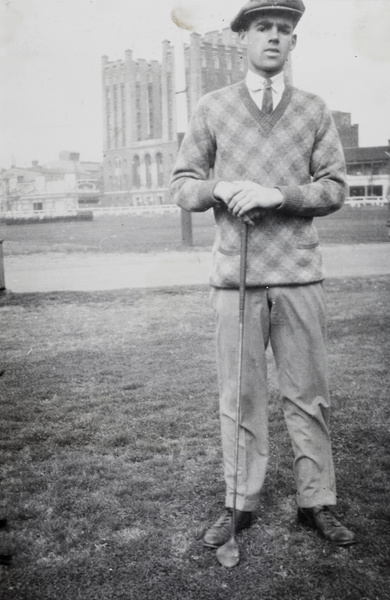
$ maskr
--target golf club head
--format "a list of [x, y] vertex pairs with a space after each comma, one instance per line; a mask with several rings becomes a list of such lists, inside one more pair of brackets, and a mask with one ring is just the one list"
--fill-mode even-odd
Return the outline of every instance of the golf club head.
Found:
[[239, 548], [236, 540], [233, 535], [225, 544], [217, 549], [216, 554], [218, 560], [221, 565], [225, 567], [230, 568], [234, 567], [238, 565], [240, 559], [239, 552]]

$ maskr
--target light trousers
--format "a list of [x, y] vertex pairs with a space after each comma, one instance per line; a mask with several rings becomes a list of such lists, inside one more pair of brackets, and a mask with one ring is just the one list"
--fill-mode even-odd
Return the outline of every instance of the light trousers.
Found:
[[[270, 342], [274, 356], [282, 407], [294, 454], [293, 467], [296, 483], [298, 506], [336, 505], [336, 489], [329, 430], [329, 399], [326, 345], [326, 309], [322, 282], [307, 285], [249, 288], [246, 292], [241, 413], [239, 433], [239, 456], [237, 498], [237, 510], [252, 511], [257, 508], [266, 472], [269, 454], [268, 433], [268, 401], [266, 348]], [[239, 290], [211, 288], [211, 303], [216, 315], [216, 337], [222, 443], [226, 489], [226, 507], [233, 507], [234, 447], [238, 373], [239, 307]]]

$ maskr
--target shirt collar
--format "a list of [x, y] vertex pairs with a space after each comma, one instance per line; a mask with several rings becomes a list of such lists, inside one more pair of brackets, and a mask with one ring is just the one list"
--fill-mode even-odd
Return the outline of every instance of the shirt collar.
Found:
[[[246, 76], [246, 84], [249, 89], [254, 92], [264, 89], [265, 85], [265, 78], [261, 77], [249, 69]], [[284, 73], [282, 72], [271, 78], [272, 84], [272, 88], [273, 92], [280, 93], [284, 91], [285, 86], [284, 77]]]

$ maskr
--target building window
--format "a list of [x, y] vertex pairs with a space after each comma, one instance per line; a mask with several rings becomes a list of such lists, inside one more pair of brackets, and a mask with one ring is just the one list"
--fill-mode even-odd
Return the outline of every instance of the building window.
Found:
[[125, 85], [121, 83], [121, 97], [122, 119], [122, 146], [125, 147], [127, 142], [126, 133], [126, 100]]
[[365, 195], [365, 187], [363, 186], [350, 186], [349, 191], [349, 196], [352, 197], [364, 197]]
[[41, 202], [34, 202], [33, 205], [33, 210], [36, 211], [42, 211], [43, 209], [43, 203]]
[[119, 130], [118, 125], [118, 86], [114, 84], [113, 89], [113, 106], [114, 128], [114, 147], [118, 147], [119, 146], [118, 135]]
[[136, 113], [137, 135], [137, 140], [140, 141], [141, 139], [142, 134], [141, 125], [141, 93], [140, 84], [138, 81], [136, 84]]
[[174, 132], [173, 131], [173, 113], [174, 97], [174, 93], [172, 81], [172, 74], [168, 72], [167, 77], [167, 86], [168, 108], [168, 133], [169, 139], [173, 139]]
[[381, 197], [383, 194], [383, 186], [379, 185], [371, 185], [367, 186], [367, 196], [372, 197]]
[[190, 58], [189, 49], [187, 46], [185, 49], [185, 53], [184, 57], [185, 61], [185, 66], [186, 70], [190, 68]]
[[347, 173], [350, 175], [361, 175], [361, 166], [360, 168], [358, 164], [351, 164], [347, 165]]
[[146, 187], [151, 189], [152, 185], [151, 166], [151, 158], [149, 154], [145, 154], [145, 167], [146, 183]]
[[163, 162], [163, 157], [161, 153], [156, 154], [157, 175], [157, 184], [160, 188], [164, 185], [164, 181]]
[[133, 185], [135, 188], [139, 188], [141, 184], [140, 175], [140, 159], [138, 155], [135, 155], [133, 159]]
[[148, 84], [148, 112], [149, 138], [153, 139], [154, 135], [153, 118], [153, 85], [150, 81]]
[[122, 163], [121, 159], [118, 155], [116, 158], [115, 156], [115, 189], [118, 190], [121, 188], [121, 181], [122, 167]]
[[232, 70], [232, 60], [230, 50], [227, 50], [226, 55], [226, 66], [227, 70]]

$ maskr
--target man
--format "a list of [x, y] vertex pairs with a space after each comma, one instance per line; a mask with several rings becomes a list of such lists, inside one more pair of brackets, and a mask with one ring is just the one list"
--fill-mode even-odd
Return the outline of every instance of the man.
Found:
[[201, 99], [193, 115], [172, 175], [171, 190], [178, 204], [187, 211], [204, 211], [213, 207], [217, 226], [211, 277], [211, 300], [216, 316], [217, 358], [219, 379], [221, 427], [226, 487], [226, 512], [204, 535], [204, 545], [216, 548], [227, 542], [231, 533], [233, 497], [233, 462], [237, 377], [238, 305], [240, 234], [244, 222], [249, 223], [242, 394], [242, 412], [240, 426], [236, 526], [237, 532], [250, 526], [265, 476], [268, 456], [267, 389], [265, 349], [270, 342], [274, 355], [284, 414], [293, 449], [299, 520], [314, 528], [329, 541], [342, 546], [354, 543], [354, 534], [336, 520], [328, 507], [336, 504], [335, 481], [329, 433], [329, 397], [325, 347], [326, 325], [322, 260], [313, 218], [330, 214], [342, 207], [346, 191], [344, 158], [338, 135], [330, 113], [321, 99], [284, 83], [283, 69], [290, 53], [296, 46], [295, 28], [305, 9], [302, 0], [249, 0], [230, 24], [247, 50], [248, 72], [245, 81], [211, 93]]

